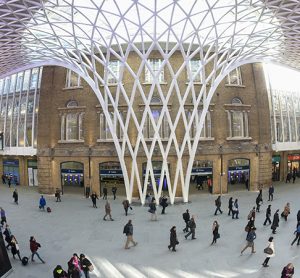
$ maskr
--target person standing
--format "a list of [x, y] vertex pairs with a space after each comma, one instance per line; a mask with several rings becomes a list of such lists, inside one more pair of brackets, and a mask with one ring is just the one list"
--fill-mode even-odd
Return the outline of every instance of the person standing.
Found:
[[45, 210], [46, 202], [45, 198], [44, 198], [42, 194], [39, 201], [39, 208]]
[[253, 228], [255, 227], [255, 221], [253, 217], [251, 217], [248, 222], [245, 228], [245, 230], [247, 233], [248, 234], [252, 229]]
[[283, 218], [284, 216], [285, 221], [287, 221], [287, 218], [290, 213], [290, 203], [287, 203], [284, 208], [284, 210], [281, 215]]
[[5, 184], [6, 184], [6, 177], [3, 173], [2, 175], [2, 183]]
[[297, 228], [295, 232], [294, 233], [296, 236], [292, 243], [291, 242], [291, 247], [297, 240], [297, 245], [300, 245], [300, 222], [298, 222]]
[[112, 186], [112, 190], [114, 201], [116, 198], [117, 189], [116, 185], [113, 187]]
[[125, 200], [122, 202], [126, 217], [128, 214], [128, 210], [130, 206], [129, 201], [127, 200]]
[[107, 195], [108, 191], [106, 186], [104, 186], [103, 191], [103, 199], [106, 200], [107, 200]]
[[10, 189], [11, 186], [11, 176], [9, 176], [8, 179], [8, 185]]
[[80, 259], [77, 254], [78, 253], [74, 253], [70, 260], [68, 262], [68, 272], [72, 278], [75, 277], [77, 278], [81, 277], [81, 270]]
[[110, 204], [107, 200], [105, 206], [105, 216], [103, 218], [104, 221], [106, 221], [106, 217], [109, 216], [110, 220], [113, 221], [114, 221], [111, 216], [111, 209]]
[[188, 224], [189, 228], [190, 228], [190, 232], [187, 232], [189, 233], [185, 235], [185, 239], [187, 239], [189, 235], [192, 235], [192, 240], [196, 239], [195, 236], [196, 223], [195, 222], [194, 216], [192, 216]]
[[219, 230], [219, 225], [217, 221], [214, 221], [213, 224], [212, 228], [213, 238], [211, 245], [212, 245], [218, 241], [216, 240], [220, 237]]
[[129, 220], [127, 224], [126, 224], [124, 228], [123, 233], [126, 234], [127, 240], [126, 239], [125, 249], [130, 249], [129, 245], [130, 241], [133, 245], [134, 246], [136, 246], [138, 243], [133, 240], [133, 229], [132, 220]]
[[61, 193], [59, 188], [56, 188], [55, 196], [56, 198], [56, 202], [61, 202]]
[[292, 179], [293, 179], [293, 183], [295, 183], [296, 176], [296, 172], [293, 172]]
[[255, 231], [256, 229], [254, 226], [247, 235], [246, 239], [247, 243], [245, 247], [241, 250], [241, 255], [242, 255], [244, 251], [248, 248], [251, 248], [252, 249], [252, 253], [256, 253], [256, 251], [254, 249], [254, 240], [256, 239], [256, 235]]
[[151, 214], [151, 221], [155, 220], [156, 222], [157, 220], [156, 207], [155, 198], [154, 201], [153, 199], [151, 203], [150, 203], [148, 212]]
[[256, 199], [256, 212], [260, 212], [261, 198], [262, 200], [261, 195], [260, 193], [259, 193]]
[[207, 180], [207, 184], [209, 192], [210, 193], [212, 193], [213, 189], [212, 181], [210, 177], [208, 175]]
[[269, 186], [268, 194], [269, 192], [269, 196], [268, 201], [273, 201], [274, 188], [272, 184]]
[[30, 240], [30, 249], [32, 254], [31, 257], [31, 261], [34, 262], [34, 256], [36, 255], [43, 264], [45, 264], [45, 262], [40, 256], [38, 252], [37, 252], [38, 250], [41, 246], [36, 240], [33, 235], [32, 237], [31, 235]]
[[10, 247], [11, 245], [11, 251], [14, 259], [15, 259], [15, 255], [17, 255], [21, 262], [22, 259], [20, 255], [19, 247], [18, 242], [14, 235], [12, 235], [11, 238]]
[[1, 207], [0, 206], [0, 211], [1, 221], [1, 225], [5, 225], [3, 224], [7, 222], [6, 216], [6, 213], [4, 209]]
[[276, 230], [278, 226], [279, 228], [279, 212], [278, 208], [274, 214], [273, 219], [273, 221], [271, 227], [273, 235], [274, 234], [276, 234]]
[[293, 277], [294, 273], [294, 267], [292, 263], [289, 263], [288, 265], [284, 267], [281, 274], [281, 278], [289, 278]]
[[270, 259], [270, 258], [275, 256], [275, 249], [273, 239], [273, 237], [270, 237], [268, 241], [268, 245], [266, 249], [264, 250], [269, 249], [269, 253], [265, 252], [266, 254], [266, 258], [263, 263], [263, 267], [269, 267], [268, 263]]
[[176, 226], [173, 226], [170, 230], [170, 245], [168, 245], [168, 249], [170, 250], [172, 246], [172, 251], [175, 252], [176, 252], [176, 249], [175, 248], [177, 244], [179, 244], [177, 237], [176, 230]]
[[14, 203], [18, 205], [18, 193], [16, 188], [13, 193], [13, 196], [12, 196], [14, 200]]
[[99, 199], [96, 193], [94, 191], [91, 196], [92, 204], [93, 204], [93, 208], [97, 208], [96, 201], [97, 203], [97, 199]]
[[216, 200], [215, 199], [215, 203], [216, 209], [214, 215], [217, 215], [218, 210], [221, 214], [223, 213], [221, 209], [221, 196], [218, 196]]
[[232, 197], [230, 197], [228, 203], [228, 210], [229, 208], [228, 212], [228, 216], [232, 215], [231, 214], [231, 212], [233, 216], [233, 204], [234, 202]]
[[190, 216], [189, 211], [187, 208], [186, 212], [183, 213], [183, 219], [185, 222], [186, 226], [183, 230], [183, 232], [188, 232], [189, 227], [188, 226], [189, 220], [190, 222]]
[[268, 221], [270, 225], [272, 222], [270, 218], [271, 216], [271, 205], [268, 205], [268, 207], [266, 211], [266, 218], [263, 224], [265, 226]]
[[233, 214], [232, 212], [232, 219], [239, 219], [238, 214], [239, 216], [239, 210], [238, 199], [235, 199], [232, 210]]
[[86, 258], [84, 254], [80, 254], [80, 264], [83, 271], [85, 275], [85, 278], [90, 278], [90, 274], [89, 273], [93, 268], [92, 263]]
[[161, 214], [165, 214], [165, 209], [168, 205], [167, 200], [168, 200], [166, 196], [163, 196], [161, 200], [160, 205], [162, 206], [162, 210]]

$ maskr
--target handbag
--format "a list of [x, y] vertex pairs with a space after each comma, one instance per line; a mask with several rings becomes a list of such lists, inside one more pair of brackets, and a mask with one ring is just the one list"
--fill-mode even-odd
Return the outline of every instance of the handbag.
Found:
[[216, 237], [218, 240], [220, 238], [220, 234], [218, 233]]
[[264, 253], [270, 255], [274, 254], [273, 253], [273, 250], [269, 247], [268, 247], [264, 249]]
[[91, 273], [94, 269], [94, 268], [92, 264], [91, 263], [88, 267], [88, 269]]

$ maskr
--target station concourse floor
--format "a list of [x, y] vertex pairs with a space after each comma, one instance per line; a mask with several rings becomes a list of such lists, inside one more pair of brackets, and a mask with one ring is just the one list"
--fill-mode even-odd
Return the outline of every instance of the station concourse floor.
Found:
[[[22, 266], [19, 260], [13, 260], [10, 251], [9, 252], [14, 271], [10, 274], [8, 278], [51, 278], [53, 270], [58, 263], [66, 270], [68, 261], [73, 253], [84, 253], [93, 263], [95, 270], [91, 273], [91, 277], [122, 278], [120, 277], [137, 278], [147, 277], [154, 278], [204, 278], [208, 277], [223, 278], [238, 277], [279, 278], [282, 268], [291, 261], [295, 267], [295, 273], [294, 278], [300, 278], [300, 246], [290, 246], [296, 225], [296, 215], [300, 207], [300, 180], [297, 179], [295, 184], [275, 183], [274, 202], [267, 202], [267, 191], [263, 192], [264, 203], [256, 217], [257, 237], [255, 241], [256, 254], [251, 254], [248, 248], [241, 257], [240, 252], [244, 246], [246, 235], [244, 228], [247, 223], [247, 216], [250, 210], [255, 204], [257, 192], [240, 191], [222, 195], [222, 204], [223, 214], [214, 216], [214, 201], [217, 196], [206, 194], [190, 195], [190, 203], [168, 206], [165, 215], [159, 215], [162, 208], [158, 207], [158, 221], [151, 222], [148, 207], [134, 206], [129, 216], [125, 217], [122, 205], [123, 198], [119, 197], [115, 200], [110, 199], [114, 221], [103, 221], [105, 200], [98, 200], [98, 209], [92, 209], [91, 200], [77, 194], [67, 194], [63, 196], [61, 203], [56, 203], [53, 195], [46, 195], [47, 205], [51, 207], [52, 213], [43, 212], [38, 209], [38, 204], [40, 195], [35, 188], [17, 187], [19, 192], [19, 205], [14, 205], [12, 197], [13, 187], [9, 188], [4, 185], [0, 185], [0, 204], [5, 210], [12, 232], [16, 237], [19, 243], [21, 256], [30, 256], [29, 237], [33, 235], [42, 246], [39, 250], [40, 256], [45, 260], [46, 264], [39, 263], [37, 259], [35, 263], [30, 262], [26, 267]], [[276, 255], [269, 262], [270, 267], [264, 269], [261, 264], [265, 258], [263, 251], [271, 234], [270, 226], [263, 226], [267, 204], [272, 204], [272, 214], [278, 209], [282, 210], [287, 201], [291, 203], [291, 213], [286, 223], [281, 219], [277, 234], [274, 236], [275, 250]], [[196, 240], [192, 241], [184, 239], [182, 214], [187, 208], [196, 218]], [[139, 243], [129, 250], [123, 250], [126, 238], [123, 234], [123, 226], [127, 223], [128, 219], [132, 219], [134, 230], [134, 239]], [[240, 220], [233, 220], [227, 214], [227, 204], [230, 196], [239, 199], [240, 211]], [[169, 230], [174, 224], [177, 228], [177, 235], [180, 243], [177, 247], [177, 252], [170, 252], [167, 247], [169, 243]], [[212, 239], [211, 227], [214, 220], [218, 221], [220, 225], [219, 231], [221, 236], [216, 245], [210, 246]]]

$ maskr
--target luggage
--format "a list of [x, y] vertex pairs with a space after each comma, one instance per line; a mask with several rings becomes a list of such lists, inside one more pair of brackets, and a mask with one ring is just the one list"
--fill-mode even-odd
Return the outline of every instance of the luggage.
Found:
[[47, 212], [50, 213], [51, 213], [51, 208], [49, 207], [47, 207]]
[[28, 257], [23, 257], [21, 263], [22, 261], [22, 265], [25, 266], [28, 264], [28, 259], [29, 261]]

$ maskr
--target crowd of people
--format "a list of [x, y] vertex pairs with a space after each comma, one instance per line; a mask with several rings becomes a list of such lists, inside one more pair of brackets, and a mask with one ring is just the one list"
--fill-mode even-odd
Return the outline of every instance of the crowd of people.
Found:
[[[75, 252], [67, 263], [67, 270], [65, 271], [61, 265], [57, 265], [53, 271], [53, 278], [73, 278], [85, 276], [86, 278], [90, 278], [90, 273], [94, 268], [92, 263], [83, 253], [78, 256]], [[247, 218], [248, 221], [245, 227], [246, 237], [246, 245], [241, 251], [241, 256], [249, 247], [252, 254], [256, 253], [254, 243], [257, 236], [257, 231], [255, 223], [256, 214], [260, 213], [263, 202], [262, 189], [260, 189], [255, 201], [255, 205], [251, 208]], [[7, 220], [5, 210], [0, 206], [1, 224], [1, 231], [6, 242], [6, 248], [11, 250], [13, 259], [19, 259], [25, 266], [29, 260], [27, 256], [21, 257], [21, 251], [17, 239], [13, 234]], [[290, 202], [287, 202], [283, 209], [281, 215], [279, 209], [275, 210], [272, 221], [272, 205], [269, 203], [266, 209], [266, 218], [262, 226], [270, 225], [271, 230], [273, 235], [275, 235], [280, 222], [280, 216], [284, 221], [288, 221], [288, 217], [291, 212]], [[196, 240], [196, 217], [190, 214], [189, 208], [182, 215], [184, 223], [183, 233], [186, 240], [191, 236], [191, 240]], [[130, 218], [122, 230], [126, 237], [124, 249], [130, 249], [138, 244], [133, 238], [133, 224]], [[270, 259], [275, 256], [275, 236], [270, 236], [267, 242], [264, 250], [265, 258], [261, 265], [268, 268]], [[41, 263], [45, 263], [37, 251], [41, 248], [41, 244], [37, 242], [33, 235], [29, 237], [29, 248], [31, 252], [31, 262], [35, 262], [34, 257], [36, 256]], [[239, 219], [239, 208], [238, 199], [234, 200], [231, 196], [228, 201], [228, 215], [235, 219]], [[107, 221], [107, 217], [113, 222], [111, 205], [107, 196], [107, 188], [104, 188], [102, 197], [105, 201], [103, 221]], [[176, 253], [179, 242], [175, 225], [170, 228], [170, 243], [167, 247], [171, 251]], [[157, 221], [157, 203], [154, 197], [149, 198], [147, 193], [148, 211], [151, 216], [151, 221]], [[217, 220], [214, 220], [211, 228], [212, 238], [211, 245], [215, 245], [220, 237], [220, 225]], [[297, 214], [297, 224], [294, 232], [295, 236], [294, 240], [290, 243], [292, 247], [295, 243], [300, 246], [300, 209]], [[294, 271], [294, 266], [290, 263], [282, 269], [282, 278], [293, 277]], [[215, 208], [214, 217], [219, 214], [223, 214], [222, 205], [222, 196], [218, 196], [214, 202]], [[158, 203], [162, 208], [161, 214], [164, 215], [168, 206], [168, 200], [167, 196], [162, 196]], [[125, 212], [125, 216], [128, 216], [128, 209], [132, 210], [131, 203], [127, 200], [123, 200], [122, 204]], [[42, 194], [39, 201], [38, 206], [40, 210], [45, 210], [47, 203], [45, 198]], [[93, 208], [97, 208], [98, 195], [94, 192], [90, 196]], [[273, 202], [274, 194], [274, 187], [271, 185], [268, 190], [268, 202]], [[15, 189], [12, 196], [15, 204], [18, 204], [19, 197], [17, 189]], [[55, 193], [56, 202], [61, 202], [60, 190], [58, 188]], [[117, 198], [116, 194], [117, 190], [113, 189], [113, 201]], [[51, 212], [51, 210], [48, 206], [46, 211]], [[22, 253], [26, 253], [23, 249]]]

